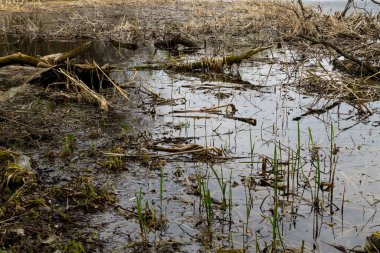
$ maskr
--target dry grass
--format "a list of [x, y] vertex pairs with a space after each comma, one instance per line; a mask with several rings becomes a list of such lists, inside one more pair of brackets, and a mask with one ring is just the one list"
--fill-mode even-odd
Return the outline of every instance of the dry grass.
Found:
[[[43, 28], [55, 36], [67, 37], [71, 35], [77, 37], [79, 32], [81, 36], [91, 36], [100, 38], [109, 37], [121, 37], [126, 40], [143, 39], [153, 39], [174, 31], [200, 37], [208, 37], [212, 36], [218, 39], [226, 39], [232, 37], [246, 37], [250, 39], [246, 43], [252, 43], [253, 37], [262, 41], [276, 40], [280, 37], [288, 37], [301, 33], [311, 36], [322, 36], [326, 38], [359, 38], [376, 35], [379, 24], [371, 17], [358, 15], [342, 19], [337, 15], [326, 15], [307, 7], [305, 15], [298, 4], [277, 0], [243, 0], [230, 2], [216, 1], [184, 0], [133, 0], [129, 1], [115, 0], [46, 1], [45, 1], [3, 0], [0, 4], [0, 9], [13, 10], [33, 11], [43, 14], [44, 9], [60, 15], [65, 15], [64, 22], [75, 22], [76, 26], [75, 31], [59, 28], [48, 22]], [[39, 31], [32, 27], [32, 31], [28, 31], [26, 27], [24, 33], [30, 32], [34, 33]], [[8, 27], [10, 33], [13, 27]]]
[[41, 1], [39, 0], [0, 0], [0, 10], [22, 11], [26, 9], [26, 7], [32, 5], [41, 5]]

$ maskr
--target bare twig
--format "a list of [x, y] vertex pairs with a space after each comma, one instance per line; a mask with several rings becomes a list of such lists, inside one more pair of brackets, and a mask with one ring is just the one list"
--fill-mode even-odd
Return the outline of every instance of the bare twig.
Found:
[[346, 4], [345, 9], [342, 11], [341, 16], [343, 18], [344, 18], [348, 11], [351, 7], [354, 1], [355, 0], [348, 0]]

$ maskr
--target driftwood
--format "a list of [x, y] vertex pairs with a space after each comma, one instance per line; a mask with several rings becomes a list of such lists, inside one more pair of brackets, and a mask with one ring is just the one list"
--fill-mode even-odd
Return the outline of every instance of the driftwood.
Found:
[[197, 109], [183, 110], [174, 110], [170, 113], [192, 113], [197, 112], [206, 113], [210, 113], [221, 114], [223, 111], [220, 109], [224, 109], [226, 114], [234, 114], [237, 110], [234, 104], [228, 104], [226, 105], [216, 106], [214, 107]]
[[14, 65], [15, 64], [28, 65], [36, 67], [42, 67], [44, 68], [51, 67], [51, 65], [38, 58], [32, 56], [21, 54], [23, 53], [18, 52], [8, 56], [0, 57], [0, 66]]
[[45, 56], [40, 58], [23, 54], [19, 52], [8, 56], [0, 57], [0, 67], [8, 65], [12, 65], [17, 64], [35, 66], [33, 67], [49, 68], [53, 66], [64, 62], [68, 59], [74, 58], [81, 53], [91, 47], [92, 42], [87, 42], [65, 53], [54, 54]]
[[[239, 117], [233, 116], [237, 110], [234, 104], [229, 104], [225, 105], [208, 108], [195, 109], [185, 110], [175, 110], [170, 113], [174, 113], [172, 114], [181, 113], [194, 113], [198, 112], [201, 113], [216, 114], [224, 116], [229, 119], [231, 119], [239, 121], [250, 124], [254, 126], [256, 126], [257, 122], [256, 119], [250, 118]], [[192, 116], [183, 116], [186, 117], [192, 117], [197, 119], [204, 118], [211, 118], [207, 116], [196, 116], [190, 115]], [[224, 109], [224, 114], [223, 112], [221, 109]], [[180, 116], [176, 116], [174, 117], [178, 117]]]
[[[67, 52], [49, 55], [42, 57], [35, 57], [18, 53], [2, 57], [0, 57], [0, 78], [4, 80], [0, 92], [0, 98], [8, 99], [17, 92], [22, 91], [26, 84], [38, 84], [46, 86], [51, 84], [64, 86], [71, 91], [70, 95], [67, 94], [66, 98], [74, 98], [84, 100], [88, 102], [98, 104], [102, 110], [107, 111], [112, 107], [105, 98], [95, 91], [100, 90], [105, 86], [114, 85], [120, 92], [120, 88], [112, 82], [108, 75], [112, 67], [107, 64], [100, 68], [96, 63], [77, 64], [67, 60], [71, 59], [89, 48], [93, 43], [87, 42]], [[127, 99], [127, 94], [123, 91], [122, 95]]]
[[213, 71], [222, 71], [226, 66], [230, 66], [234, 64], [240, 64], [243, 60], [247, 59], [260, 52], [269, 49], [274, 46], [268, 46], [266, 47], [258, 47], [254, 49], [249, 50], [241, 54], [225, 56], [226, 57], [214, 57], [210, 58], [206, 57], [200, 60], [195, 62], [183, 63], [173, 62], [175, 63], [169, 63], [167, 67], [171, 69], [178, 70], [190, 70]]
[[222, 156], [223, 154], [222, 150], [213, 146], [209, 147], [207, 147], [197, 144], [192, 144], [190, 145], [180, 145], [173, 147], [152, 146], [151, 149], [158, 151], [169, 152], [165, 154], [157, 154], [141, 153], [133, 154], [111, 153], [102, 153], [106, 156], [125, 157], [130, 157], [141, 158], [139, 157], [148, 158], [155, 158], [180, 155], [192, 154], [211, 155]]
[[247, 59], [260, 52], [269, 49], [274, 46], [267, 46], [265, 47], [259, 47], [252, 49], [240, 54], [226, 56], [224, 57], [212, 57], [210, 58], [206, 57], [194, 62], [183, 62], [177, 61], [169, 62], [161, 64], [149, 65], [135, 66], [131, 68], [134, 70], [146, 70], [163, 69], [167, 69], [181, 71], [206, 71], [204, 72], [211, 71], [220, 72], [224, 70], [226, 66], [230, 66], [234, 64], [240, 64], [243, 60]]

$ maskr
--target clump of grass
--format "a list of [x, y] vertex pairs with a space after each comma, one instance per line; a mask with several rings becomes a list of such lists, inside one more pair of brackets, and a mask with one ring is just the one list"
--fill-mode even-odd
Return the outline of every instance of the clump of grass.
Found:
[[147, 240], [147, 234], [151, 231], [159, 230], [163, 230], [167, 228], [167, 221], [163, 216], [161, 212], [161, 215], [157, 215], [155, 211], [154, 205], [150, 205], [148, 201], [145, 201], [145, 205], [144, 206], [143, 198], [142, 189], [140, 188], [139, 192], [135, 194], [136, 200], [136, 204], [135, 208], [137, 209], [137, 216], [140, 228], [140, 233], [144, 242]]
[[160, 170], [160, 207], [162, 211], [163, 209], [163, 190], [164, 176], [163, 167], [161, 167]]
[[202, 188], [203, 198], [206, 215], [206, 219], [208, 227], [211, 227], [212, 225], [213, 220], [214, 216], [214, 212], [212, 206], [212, 201], [209, 188], [208, 187], [208, 183], [204, 181], [203, 180]]
[[226, 209], [227, 205], [226, 194], [227, 186], [227, 182], [224, 178], [223, 175], [223, 171], [221, 167], [220, 177], [212, 165], [210, 165], [210, 167], [214, 174], [218, 182], [218, 184], [222, 193], [222, 209]]
[[[274, 181], [274, 200], [273, 211], [273, 215], [270, 219], [270, 220], [272, 224], [272, 250], [273, 252], [277, 252], [279, 251], [278, 246], [278, 240], [280, 241], [283, 249], [285, 249], [278, 224], [279, 216], [279, 210], [278, 212], [279, 206], [279, 162], [278, 158], [277, 151], [279, 148], [281, 150], [281, 146], [279, 143], [278, 148], [275, 144], [274, 153], [273, 163]], [[281, 152], [280, 153], [280, 160], [281, 158]]]
[[84, 247], [81, 242], [78, 242], [73, 240], [69, 240], [68, 242], [64, 244], [60, 244], [58, 248], [63, 252], [66, 253], [84, 253], [86, 252], [84, 248]]
[[72, 155], [74, 151], [75, 147], [75, 135], [71, 133], [68, 133], [63, 139], [63, 147], [62, 156], [66, 157]]
[[[115, 155], [109, 155], [111, 156], [107, 156], [107, 160], [99, 164], [103, 167], [113, 171], [118, 171], [123, 169], [124, 168], [124, 164], [121, 156]], [[119, 148], [113, 148], [111, 152], [111, 154], [121, 154], [122, 152], [123, 151]]]
[[50, 194], [67, 205], [68, 204], [67, 208], [83, 208], [88, 211], [94, 211], [103, 209], [103, 208], [108, 205], [116, 203], [116, 197], [107, 187], [103, 186], [96, 186], [93, 179], [94, 178], [82, 176], [77, 178], [76, 180], [68, 185], [59, 187], [55, 187], [50, 190]]
[[[314, 190], [314, 205], [318, 210], [319, 206], [319, 192], [321, 184], [321, 168], [319, 152], [319, 148], [315, 143], [313, 139], [312, 132], [310, 128], [308, 128], [309, 135], [310, 141], [310, 145], [311, 159], [315, 168], [315, 176], [314, 183], [315, 181]], [[316, 161], [316, 164], [313, 163]]]
[[[212, 206], [212, 200], [209, 187], [208, 186], [208, 178], [209, 180], [208, 176], [206, 181], [205, 177], [206, 176], [200, 173], [197, 173], [198, 186], [197, 190], [199, 194], [200, 199], [200, 203], [203, 204], [204, 210], [206, 214], [206, 219], [208, 227], [211, 227], [212, 225], [213, 220], [214, 216], [214, 212]], [[201, 212], [201, 204], [199, 207]]]
[[4, 203], [16, 198], [22, 194], [22, 188], [26, 188], [29, 186], [31, 186], [37, 182], [37, 177], [35, 173], [29, 169], [23, 167], [16, 163], [17, 154], [9, 150], [4, 149], [0, 149], [0, 191], [4, 194], [1, 194], [0, 199], [0, 203]]
[[[30, 2], [31, 1], [23, 0], [1, 0], [0, 3], [0, 10], [17, 11], [23, 10], [26, 3]], [[32, 1], [35, 2], [40, 2], [38, 1]]]

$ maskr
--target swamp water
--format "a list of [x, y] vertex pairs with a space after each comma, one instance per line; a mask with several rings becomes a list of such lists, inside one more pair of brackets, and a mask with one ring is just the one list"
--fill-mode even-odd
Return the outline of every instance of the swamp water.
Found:
[[[143, 207], [147, 203], [167, 220], [165, 228], [160, 231], [150, 232], [145, 231], [147, 240], [151, 243], [171, 245], [173, 252], [180, 251], [188, 252], [213, 250], [223, 247], [240, 249], [248, 246], [249, 252], [255, 252], [257, 243], [261, 250], [273, 240], [273, 220], [275, 225], [277, 247], [281, 249], [281, 242], [288, 248], [300, 249], [304, 240], [305, 251], [326, 252], [337, 251], [330, 244], [347, 248], [361, 249], [367, 236], [380, 229], [380, 218], [377, 212], [377, 204], [380, 200], [379, 153], [380, 130], [379, 101], [367, 104], [375, 113], [363, 119], [351, 105], [342, 102], [328, 110], [310, 114], [310, 109], [326, 108], [337, 101], [300, 91], [297, 84], [308, 64], [312, 65], [312, 61], [301, 66], [293, 63], [299, 61], [297, 53], [286, 48], [266, 51], [245, 62], [238, 68], [234, 67], [233, 72], [239, 72], [243, 82], [207, 80], [203, 77], [160, 70], [139, 71], [136, 78], [136, 72], [127, 70], [128, 66], [141, 65], [148, 61], [162, 60], [168, 57], [167, 52], [142, 49], [131, 51], [122, 49], [116, 50], [102, 43], [97, 43], [85, 57], [121, 66], [110, 76], [120, 84], [127, 83], [133, 78], [142, 85], [150, 87], [173, 102], [169, 105], [156, 105], [147, 100], [146, 105], [155, 107], [155, 115], [128, 126], [135, 132], [150, 130], [154, 139], [184, 140], [188, 143], [220, 148], [228, 159], [215, 159], [214, 173], [209, 165], [188, 155], [178, 156], [161, 156], [163, 178], [160, 182], [161, 169], [151, 170], [131, 161], [129, 171], [118, 173], [112, 180], [122, 210], [133, 210], [141, 190]], [[89, 216], [84, 226], [98, 229], [103, 248], [102, 252], [131, 251], [142, 241], [141, 228], [136, 217], [112, 210]], [[28, 42], [23, 52], [37, 55], [65, 51], [73, 46], [74, 42]], [[237, 110], [234, 116], [257, 119], [257, 126], [229, 118], [226, 113], [174, 112], [233, 104]], [[213, 216], [208, 227], [206, 202], [195, 192], [201, 183], [204, 192], [210, 191]], [[226, 200], [233, 204], [222, 211], [221, 204], [223, 196], [216, 175], [226, 183]], [[121, 126], [132, 117], [141, 118], [138, 107], [125, 119], [115, 119], [111, 124]], [[274, 187], [274, 164], [278, 165], [278, 188]], [[160, 183], [164, 189], [160, 199]], [[331, 186], [333, 182], [332, 192], [325, 189]], [[1, 51], [2, 56], [10, 51]]]

